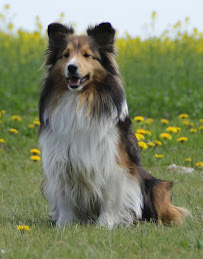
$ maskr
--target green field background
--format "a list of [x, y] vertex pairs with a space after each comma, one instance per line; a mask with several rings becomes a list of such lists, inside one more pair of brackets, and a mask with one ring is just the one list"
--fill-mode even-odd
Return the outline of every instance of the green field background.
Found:
[[[144, 40], [139, 37], [134, 38], [127, 34], [123, 37], [117, 36], [116, 44], [118, 52], [117, 61], [124, 81], [130, 113], [131, 116], [140, 115], [157, 118], [174, 116], [180, 113], [189, 113], [194, 118], [203, 114], [203, 33], [194, 29], [188, 33], [187, 28], [188, 19], [184, 22], [175, 24], [172, 28], [166, 30], [158, 37], [153, 35], [153, 25]], [[14, 109], [20, 113], [25, 112], [37, 113], [37, 109], [41, 82], [43, 73], [44, 54], [47, 44], [46, 28], [42, 28], [38, 17], [37, 22], [36, 31], [32, 32], [27, 32], [22, 29], [15, 28], [13, 24], [7, 20], [4, 14], [4, 31], [0, 31], [0, 51], [1, 55], [0, 62], [0, 107], [9, 111]], [[155, 21], [152, 18], [152, 25]]]

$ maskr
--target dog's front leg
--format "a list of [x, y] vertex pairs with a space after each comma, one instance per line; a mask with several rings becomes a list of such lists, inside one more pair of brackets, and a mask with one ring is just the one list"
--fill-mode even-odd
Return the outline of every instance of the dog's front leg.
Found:
[[63, 227], [68, 224], [71, 224], [75, 218], [75, 215], [72, 207], [70, 203], [67, 199], [66, 197], [61, 195], [57, 200], [58, 216], [58, 221], [57, 219], [56, 226], [59, 227]]
[[98, 224], [101, 226], [104, 226], [110, 228], [108, 229], [112, 229], [115, 225], [119, 225], [119, 221], [117, 213], [113, 206], [112, 202], [108, 201], [110, 202], [106, 202], [108, 203], [102, 206], [98, 220]]

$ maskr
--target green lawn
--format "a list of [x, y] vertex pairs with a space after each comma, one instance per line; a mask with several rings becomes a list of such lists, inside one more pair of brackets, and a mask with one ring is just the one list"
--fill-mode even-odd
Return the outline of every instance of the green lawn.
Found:
[[[201, 217], [203, 205], [202, 196], [202, 169], [195, 167], [196, 162], [202, 161], [202, 133], [199, 129], [196, 133], [190, 134], [188, 126], [182, 124], [182, 120], [175, 118], [169, 124], [175, 126], [181, 126], [181, 133], [171, 133], [173, 139], [164, 141], [158, 136], [168, 127], [156, 119], [151, 125], [134, 122], [134, 129], [143, 128], [150, 130], [151, 135], [145, 135], [145, 143], [159, 139], [164, 144], [159, 147], [149, 147], [141, 152], [143, 164], [155, 177], [170, 180], [174, 180], [178, 183], [173, 187], [173, 203], [178, 206], [184, 206], [192, 212], [193, 218], [188, 220], [181, 226], [169, 226], [139, 223], [135, 226], [117, 228], [110, 230], [94, 225], [83, 225], [73, 224], [62, 229], [58, 229], [47, 221], [48, 205], [41, 195], [42, 172], [41, 161], [33, 162], [30, 158], [30, 149], [38, 147], [37, 140], [38, 125], [30, 129], [28, 124], [33, 122], [36, 116], [22, 115], [23, 121], [11, 121], [11, 114], [7, 113], [1, 117], [2, 122], [0, 127], [1, 133], [0, 138], [6, 142], [1, 144], [0, 163], [1, 180], [0, 185], [1, 193], [0, 234], [0, 258], [92, 258], [183, 258], [202, 258], [202, 231], [203, 223]], [[195, 172], [191, 174], [173, 172], [168, 172], [167, 166], [173, 163], [195, 168]], [[22, 233], [17, 229], [17, 225], [27, 225], [32, 229]], [[188, 142], [182, 143], [177, 142], [177, 138], [182, 135], [188, 137]], [[19, 134], [13, 134], [9, 132], [10, 127], [18, 130]], [[154, 154], [164, 154], [163, 159], [157, 159]], [[192, 161], [188, 163], [184, 162], [186, 157], [191, 157]], [[197, 129], [200, 124], [199, 120], [194, 120]]]

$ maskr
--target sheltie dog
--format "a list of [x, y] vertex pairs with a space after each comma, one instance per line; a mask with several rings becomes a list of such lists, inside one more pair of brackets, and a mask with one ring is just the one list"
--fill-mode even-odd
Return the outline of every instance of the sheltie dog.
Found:
[[157, 179], [143, 169], [141, 165], [139, 148], [137, 140], [131, 126], [122, 80], [115, 59], [115, 49], [114, 44], [115, 32], [110, 23], [103, 23], [87, 29], [87, 35], [75, 36], [73, 27], [68, 27], [58, 23], [53, 23], [48, 26], [49, 40], [45, 63], [47, 67], [47, 72], [43, 83], [39, 105], [41, 127], [39, 131], [39, 141], [42, 148], [42, 157], [44, 172], [43, 193], [50, 206], [50, 217], [59, 227], [75, 222], [82, 222], [93, 221], [100, 225], [110, 228], [115, 226], [132, 224], [139, 220], [158, 222], [182, 222], [183, 218], [190, 213], [186, 209], [173, 206], [171, 202], [171, 192], [172, 182]]

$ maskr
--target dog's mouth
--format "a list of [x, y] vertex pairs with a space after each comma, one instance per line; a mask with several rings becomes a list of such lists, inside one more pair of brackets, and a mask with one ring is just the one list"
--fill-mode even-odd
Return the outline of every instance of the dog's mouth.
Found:
[[68, 78], [66, 78], [70, 87], [70, 88], [74, 89], [78, 88], [82, 85], [90, 78], [89, 74], [88, 74], [82, 78], [77, 77], [73, 76], [72, 76]]

